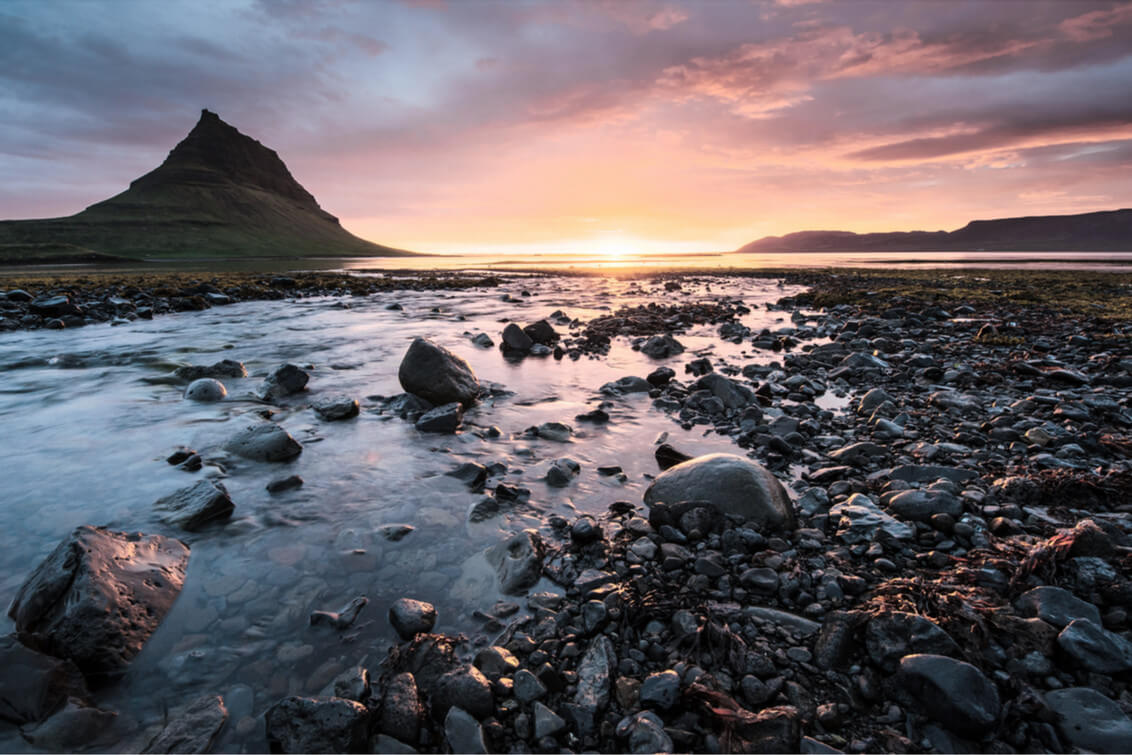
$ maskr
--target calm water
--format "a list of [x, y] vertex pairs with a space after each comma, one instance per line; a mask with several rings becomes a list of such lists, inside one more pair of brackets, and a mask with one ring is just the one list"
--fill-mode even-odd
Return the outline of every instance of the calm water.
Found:
[[[628, 374], [645, 375], [658, 365], [620, 339], [602, 360], [534, 358], [515, 363], [470, 343], [467, 335], [485, 331], [497, 342], [506, 317], [529, 323], [560, 309], [583, 321], [617, 306], [658, 299], [702, 301], [739, 296], [753, 311], [743, 322], [753, 328], [791, 326], [786, 313], [766, 311], [762, 304], [794, 292], [765, 280], [696, 278], [675, 294], [647, 282], [541, 277], [486, 290], [393, 293], [339, 301], [332, 299], [245, 303], [110, 327], [0, 334], [0, 455], [4, 469], [3, 504], [0, 508], [0, 604], [7, 605], [31, 569], [75, 526], [86, 523], [179, 536], [193, 547], [185, 588], [165, 621], [121, 681], [99, 693], [98, 703], [120, 712], [109, 751], [138, 747], [147, 727], [161, 720], [162, 712], [209, 692], [224, 695], [232, 715], [217, 750], [266, 751], [261, 713], [286, 694], [318, 694], [337, 673], [366, 659], [379, 659], [394, 638], [385, 618], [390, 602], [407, 595], [439, 606], [438, 631], [475, 633], [481, 625], [471, 613], [490, 610], [501, 597], [481, 552], [507, 533], [529, 526], [546, 530], [547, 516], [603, 511], [616, 500], [639, 502], [649, 474], [657, 473], [652, 446], [660, 433], [692, 454], [734, 450], [728, 438], [684, 431], [639, 394], [616, 400], [610, 425], [594, 427], [572, 419], [598, 405], [601, 384]], [[501, 383], [515, 395], [487, 401], [467, 413], [464, 432], [454, 436], [422, 435], [407, 422], [379, 414], [378, 396], [400, 393], [396, 374], [402, 354], [415, 335], [426, 335], [467, 358], [482, 379]], [[301, 456], [289, 464], [263, 464], [225, 458], [219, 447], [263, 407], [250, 393], [272, 367], [287, 361], [310, 367], [310, 391], [283, 406], [274, 418], [306, 446]], [[230, 522], [192, 535], [162, 525], [151, 507], [156, 499], [206, 476], [221, 477], [237, 506]], [[471, 460], [507, 464], [507, 480], [532, 489], [531, 502], [486, 523], [468, 524], [466, 511], [480, 498], [443, 473]], [[212, 405], [189, 403], [166, 377], [179, 364], [209, 364], [224, 357], [244, 361], [253, 377], [228, 381], [229, 399]], [[682, 363], [702, 352], [742, 364], [771, 359], [720, 341], [710, 325], [680, 336], [690, 352], [668, 361], [683, 376]], [[354, 626], [346, 632], [308, 625], [312, 609], [337, 610], [358, 594], [371, 600]], [[311, 400], [335, 392], [361, 399], [362, 416], [343, 422], [322, 422], [309, 407]], [[540, 479], [550, 461], [565, 455], [582, 463], [582, 475], [568, 488], [550, 488]], [[577, 436], [565, 444], [523, 437], [525, 427], [558, 420], [574, 425]], [[204, 470], [190, 475], [163, 462], [178, 444], [197, 448], [207, 461]], [[297, 473], [307, 482], [302, 488], [272, 497], [263, 489], [268, 480]], [[389, 542], [380, 531], [392, 523], [416, 528], [399, 542]], [[0, 752], [28, 747], [9, 728], [0, 733]], [[597, 465], [622, 465], [628, 482], [597, 475]], [[496, 440], [480, 436], [492, 424], [503, 431]], [[521, 298], [520, 305], [500, 301], [504, 292]], [[385, 310], [395, 300], [404, 311]], [[5, 616], [0, 631], [13, 630]]]

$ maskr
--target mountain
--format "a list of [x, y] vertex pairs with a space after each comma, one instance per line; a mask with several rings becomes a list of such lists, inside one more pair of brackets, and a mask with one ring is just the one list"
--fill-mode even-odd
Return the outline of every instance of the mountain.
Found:
[[134, 180], [126, 191], [93, 205], [73, 216], [53, 219], [0, 221], [0, 261], [39, 261], [65, 259], [130, 258], [314, 257], [319, 256], [404, 256], [412, 253], [368, 242], [349, 233], [293, 177], [277, 153], [222, 121], [216, 114], [203, 109], [199, 122], [156, 169]]
[[973, 221], [955, 231], [919, 231], [857, 234], [843, 231], [804, 231], [781, 236], [766, 237], [741, 247], [737, 252], [756, 253], [787, 252], [822, 252], [1019, 251], [1132, 251], [1132, 208], [1075, 215], [1037, 216]]

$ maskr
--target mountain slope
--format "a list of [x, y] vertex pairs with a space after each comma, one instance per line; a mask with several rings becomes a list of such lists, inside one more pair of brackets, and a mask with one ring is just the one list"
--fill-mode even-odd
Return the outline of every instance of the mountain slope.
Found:
[[1132, 209], [1117, 210], [1074, 215], [1025, 217], [974, 221], [955, 231], [921, 231], [859, 234], [841, 231], [808, 231], [764, 238], [741, 247], [738, 252], [759, 253], [786, 252], [955, 251], [1132, 251]]
[[0, 259], [27, 256], [32, 252], [67, 245], [106, 255], [135, 258], [374, 256], [404, 256], [412, 253], [374, 244], [350, 234], [296, 181], [275, 152], [222, 121], [216, 114], [204, 109], [198, 123], [158, 168], [133, 181], [127, 190], [70, 217], [42, 220], [0, 221]]

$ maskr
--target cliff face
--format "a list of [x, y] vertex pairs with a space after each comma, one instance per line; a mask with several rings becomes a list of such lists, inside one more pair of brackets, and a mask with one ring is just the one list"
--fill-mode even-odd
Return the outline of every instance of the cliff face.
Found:
[[805, 231], [778, 237], [767, 237], [744, 246], [736, 251], [756, 253], [788, 252], [951, 251], [1132, 251], [1132, 208], [1076, 215], [1027, 217], [973, 221], [956, 231], [874, 233], [862, 234], [840, 231]]
[[276, 152], [237, 130], [206, 109], [196, 125], [159, 167], [133, 181], [127, 190], [68, 218], [0, 222], [0, 260], [61, 244], [119, 257], [290, 257], [315, 256], [401, 256], [409, 253], [362, 240], [343, 229], [335, 217], [321, 208], [313, 196], [296, 181]]

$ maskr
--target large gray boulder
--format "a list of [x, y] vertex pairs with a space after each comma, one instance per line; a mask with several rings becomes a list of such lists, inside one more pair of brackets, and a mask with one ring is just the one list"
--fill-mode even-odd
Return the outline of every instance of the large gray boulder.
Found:
[[1050, 624], [1060, 630], [1076, 619], [1087, 619], [1099, 627], [1102, 622], [1100, 612], [1096, 605], [1080, 599], [1064, 588], [1053, 586], [1039, 586], [1028, 591], [1015, 600], [1015, 606], [1021, 615], [1027, 617], [1036, 617]]
[[697, 457], [671, 467], [658, 476], [644, 493], [645, 504], [672, 503], [693, 500], [709, 502], [723, 513], [738, 515], [766, 530], [793, 530], [796, 524], [792, 503], [785, 489], [769, 470], [745, 458], [730, 454], [720, 453]]
[[280, 426], [270, 422], [262, 422], [246, 428], [235, 435], [224, 446], [226, 451], [254, 461], [267, 461], [272, 462], [285, 461], [299, 455], [303, 449], [302, 445]]
[[944, 656], [927, 654], [913, 654], [901, 659], [898, 672], [892, 681], [899, 695], [948, 728], [961, 736], [978, 739], [994, 728], [1001, 710], [1000, 699], [995, 685], [976, 667], [968, 663]]
[[18, 592], [8, 612], [19, 632], [33, 635], [37, 646], [56, 657], [71, 659], [86, 675], [121, 673], [166, 616], [183, 585], [190, 548], [178, 540], [157, 535], [115, 532], [86, 525], [76, 528], [30, 575]]
[[456, 402], [468, 407], [481, 393], [481, 386], [470, 366], [465, 360], [431, 341], [418, 337], [412, 342], [399, 367], [398, 378], [404, 390], [438, 405]]
[[287, 697], [276, 703], [265, 713], [266, 735], [272, 752], [289, 753], [328, 753], [361, 752], [366, 747], [369, 714], [365, 706], [355, 701], [338, 698]]

